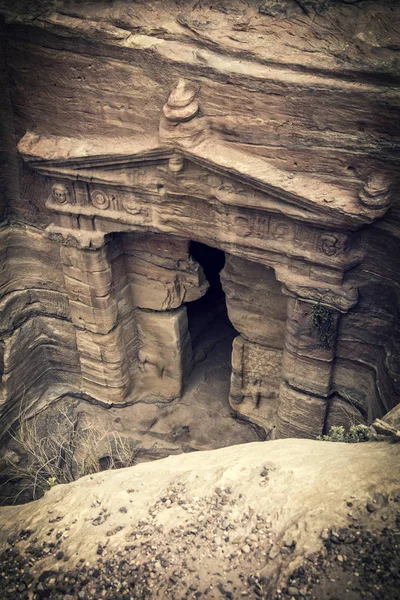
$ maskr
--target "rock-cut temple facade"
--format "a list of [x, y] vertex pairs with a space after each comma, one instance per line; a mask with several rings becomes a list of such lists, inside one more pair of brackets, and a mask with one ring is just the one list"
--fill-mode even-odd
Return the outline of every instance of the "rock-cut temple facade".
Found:
[[[1, 77], [4, 149], [0, 237], [0, 401], [2, 429], [6, 430], [23, 406], [34, 411], [68, 394], [104, 406], [124, 407], [137, 402], [168, 403], [180, 398], [192, 372], [195, 350], [190, 320], [217, 280], [230, 323], [236, 333], [232, 344], [229, 401], [232, 411], [275, 437], [316, 437], [333, 425], [370, 422], [398, 404], [400, 396], [400, 295], [399, 126], [399, 83], [386, 46], [377, 50], [365, 59], [343, 58], [291, 50], [285, 39], [286, 25], [295, 19], [294, 35], [305, 45], [300, 15], [289, 12], [283, 20], [242, 2], [242, 11], [231, 13], [197, 3], [197, 20], [173, 3], [168, 21], [159, 3], [138, 4], [146, 18], [136, 28], [131, 3], [96, 13], [90, 1], [66, 12], [45, 12], [32, 18], [4, 10]], [[257, 38], [280, 27], [282, 52], [277, 56], [268, 44], [256, 45]], [[327, 14], [317, 12], [313, 31]], [[253, 29], [243, 23], [246, 9]], [[354, 6], [340, 7], [344, 17]], [[207, 268], [200, 257], [208, 253]]]

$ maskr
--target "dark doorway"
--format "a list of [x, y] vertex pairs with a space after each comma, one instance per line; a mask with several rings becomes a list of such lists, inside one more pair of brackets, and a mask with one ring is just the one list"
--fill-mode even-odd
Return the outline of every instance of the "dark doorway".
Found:
[[194, 357], [195, 362], [202, 359], [207, 352], [220, 341], [225, 340], [230, 361], [231, 346], [233, 339], [237, 333], [229, 320], [225, 298], [220, 279], [220, 273], [225, 263], [225, 255], [223, 251], [208, 246], [198, 242], [192, 242], [190, 248], [191, 255], [202, 267], [210, 286], [206, 294], [198, 300], [187, 304], [189, 331], [191, 337]]

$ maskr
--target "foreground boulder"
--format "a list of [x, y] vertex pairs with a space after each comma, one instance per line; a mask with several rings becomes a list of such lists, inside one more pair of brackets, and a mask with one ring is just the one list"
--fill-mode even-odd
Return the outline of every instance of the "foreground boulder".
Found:
[[[0, 508], [1, 590], [2, 598], [157, 598], [258, 598], [315, 597], [311, 587], [324, 585], [310, 570], [317, 568], [317, 572], [340, 570], [337, 587], [326, 577], [331, 590], [319, 598], [346, 597], [346, 586], [353, 585], [352, 598], [395, 598], [394, 591], [400, 582], [398, 569], [400, 478], [399, 473], [400, 445], [383, 442], [349, 444], [289, 439], [236, 446], [213, 451], [187, 454], [86, 477], [67, 485], [56, 485], [39, 501], [19, 507]], [[372, 562], [373, 572], [385, 570], [385, 582], [370, 580], [363, 570]], [[354, 585], [350, 583], [346, 568], [357, 575]]]

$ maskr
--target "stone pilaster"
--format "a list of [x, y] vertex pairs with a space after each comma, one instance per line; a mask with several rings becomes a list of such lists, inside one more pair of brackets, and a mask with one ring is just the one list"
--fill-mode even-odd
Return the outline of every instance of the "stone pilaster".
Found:
[[273, 269], [230, 255], [226, 255], [226, 263], [221, 275], [221, 281], [225, 293], [229, 318], [240, 335], [234, 339], [232, 350], [232, 369], [229, 401], [232, 409], [240, 415], [263, 428], [271, 435], [275, 425], [282, 365], [282, 353], [286, 316], [286, 299], [281, 290], [281, 284], [277, 281]]
[[322, 305], [305, 301], [297, 296], [288, 299], [288, 312], [286, 326], [282, 368], [282, 381], [280, 385], [276, 437], [314, 437], [321, 433], [323, 429], [331, 390], [335, 354], [336, 332], [339, 315], [338, 312]]
[[118, 309], [116, 300], [113, 296], [111, 267], [107, 255], [107, 245], [95, 250], [65, 246], [61, 246], [61, 257], [66, 288], [69, 298], [72, 320], [76, 328], [77, 347], [79, 352], [82, 378], [82, 392], [105, 404], [123, 403], [130, 389], [130, 377], [125, 346], [120, 326], [118, 322]]

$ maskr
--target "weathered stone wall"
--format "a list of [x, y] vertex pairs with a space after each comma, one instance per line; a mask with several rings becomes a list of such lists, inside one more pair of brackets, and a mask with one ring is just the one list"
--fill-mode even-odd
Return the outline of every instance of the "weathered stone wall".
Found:
[[359, 302], [348, 314], [341, 315], [337, 346], [337, 354], [333, 385], [340, 396], [335, 402], [327, 423], [332, 424], [343, 418], [343, 412], [350, 412], [350, 419], [363, 418], [370, 422], [380, 415], [384, 414], [400, 401], [400, 350], [399, 346], [400, 306], [399, 286], [400, 282], [400, 253], [399, 224], [395, 209], [381, 222], [368, 229], [365, 234], [365, 243], [368, 250], [364, 261], [357, 275], [357, 283], [359, 291]]
[[[247, 152], [277, 160], [288, 170], [312, 172], [319, 175], [351, 180], [360, 172], [367, 173], [372, 165], [387, 169], [389, 160], [394, 160], [395, 147], [386, 136], [398, 135], [396, 120], [398, 97], [382, 81], [382, 76], [362, 72], [362, 57], [369, 47], [359, 48], [360, 58], [354, 65], [334, 61], [335, 52], [322, 47], [320, 51], [325, 57], [325, 79], [318, 79], [312, 74], [319, 71], [307, 52], [299, 53], [294, 62], [298, 71], [288, 75], [276, 64], [257, 63], [263, 53], [268, 54], [268, 43], [258, 36], [282, 36], [291, 29], [302, 47], [305, 36], [326, 34], [327, 20], [318, 16], [310, 32], [302, 22], [280, 22], [257, 13], [257, 2], [247, 7], [248, 25], [237, 26], [243, 19], [236, 10], [208, 10], [206, 6], [193, 11], [169, 1], [169, 15], [163, 23], [165, 35], [156, 33], [165, 8], [157, 1], [147, 5], [141, 2], [134, 19], [129, 8], [122, 5], [118, 11], [97, 11], [89, 17], [90, 6], [73, 6], [63, 14], [44, 16], [33, 27], [10, 25], [8, 57], [11, 73], [12, 100], [17, 114], [17, 130], [21, 136], [32, 123], [44, 134], [64, 136], [87, 135], [138, 135], [157, 132], [159, 109], [165, 101], [172, 83], [183, 75], [201, 85], [202, 114], [215, 132], [234, 147], [243, 147]], [[346, 20], [360, 16], [354, 7], [347, 7], [347, 14], [335, 14], [337, 30], [330, 33], [331, 37], [349, 35]], [[356, 65], [359, 82], [334, 79], [339, 75], [348, 77]], [[206, 47], [213, 40], [220, 53], [201, 46], [202, 36]], [[191, 29], [179, 24], [185, 16], [193, 24]], [[281, 56], [285, 56], [285, 40], [278, 40]], [[248, 59], [244, 60], [240, 37], [246, 45]], [[229, 42], [229, 32], [239, 43]], [[381, 157], [370, 155], [377, 148]], [[374, 13], [369, 5], [365, 10]]]
[[69, 391], [73, 392], [79, 390], [79, 366], [75, 338], [75, 330], [71, 322], [68, 299], [63, 282], [58, 245], [45, 238], [42, 233], [27, 227], [7, 227], [0, 232], [0, 327], [1, 353], [0, 357], [3, 423], [10, 424], [17, 414], [33, 405], [43, 406], [53, 398]]
[[4, 20], [0, 14], [0, 114], [3, 116], [0, 120], [0, 139], [1, 143], [0, 152], [0, 227], [7, 217], [7, 201], [11, 191], [10, 186], [12, 178], [12, 165], [11, 156], [16, 154], [15, 141], [13, 138], [13, 117], [9, 95], [9, 86], [6, 54], [5, 41], [5, 31]]

